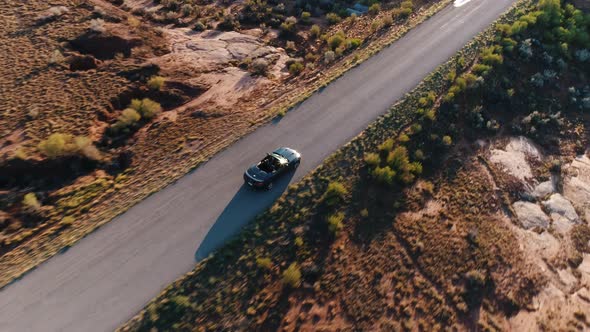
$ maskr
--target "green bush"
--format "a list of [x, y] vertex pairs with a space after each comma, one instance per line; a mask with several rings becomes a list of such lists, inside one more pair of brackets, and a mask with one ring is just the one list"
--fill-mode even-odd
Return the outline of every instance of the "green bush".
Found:
[[453, 145], [452, 144], [452, 138], [449, 136], [447, 135], [442, 138], [442, 143], [447, 146]]
[[70, 143], [72, 139], [71, 135], [59, 133], [55, 133], [50, 135], [47, 139], [39, 143], [38, 148], [42, 154], [50, 158], [55, 158], [70, 154], [72, 149]]
[[99, 160], [102, 158], [100, 153], [98, 149], [94, 146], [92, 142], [88, 137], [82, 136], [76, 136], [74, 140], [75, 147], [77, 152], [82, 155], [89, 159], [94, 160]]
[[289, 67], [289, 71], [291, 75], [296, 76], [300, 74], [304, 69], [304, 67], [303, 63], [299, 62], [293, 62]]
[[222, 31], [232, 31], [239, 30], [240, 26], [239, 22], [232, 16], [230, 15], [225, 15], [222, 20], [217, 26], [217, 30], [218, 29]]
[[403, 146], [397, 146], [394, 150], [390, 152], [387, 158], [387, 164], [394, 170], [399, 172], [403, 172], [408, 170], [409, 161], [407, 149]]
[[260, 258], [256, 258], [256, 263], [258, 267], [262, 269], [269, 270], [272, 268], [272, 261], [270, 258], [266, 257], [262, 257]]
[[55, 133], [50, 135], [47, 139], [40, 142], [38, 146], [39, 151], [48, 158], [54, 158], [70, 156], [77, 154], [79, 154], [93, 160], [99, 160], [101, 157], [98, 149], [94, 146], [89, 138], [82, 136], [75, 137], [69, 134]]
[[297, 264], [298, 263], [293, 262], [283, 273], [282, 276], [282, 280], [283, 284], [289, 286], [293, 288], [295, 288], [299, 286], [301, 282], [301, 272]]
[[151, 119], [155, 117], [161, 113], [162, 109], [160, 104], [148, 98], [145, 98], [141, 100], [137, 99], [133, 99], [129, 107], [129, 108], [133, 109], [139, 113], [141, 117], [147, 120]]
[[379, 165], [380, 163], [380, 158], [379, 154], [375, 153], [366, 153], [364, 159], [366, 164], [371, 167], [375, 167]]
[[342, 45], [346, 38], [346, 37], [342, 31], [339, 32], [332, 36], [328, 39], [328, 43], [329, 47], [333, 50], [335, 50]]
[[301, 13], [301, 22], [305, 24], [309, 24], [310, 22], [311, 14], [308, 12], [305, 11]]
[[337, 236], [343, 227], [343, 225], [344, 213], [340, 212], [338, 212], [334, 214], [329, 216], [327, 220], [328, 226], [328, 228], [330, 232], [333, 236]]
[[392, 170], [390, 166], [387, 166], [383, 167], [377, 167], [372, 171], [372, 175], [378, 182], [383, 184], [392, 185], [394, 182], [396, 175], [396, 171]]
[[326, 16], [326, 18], [329, 24], [332, 25], [336, 24], [340, 22], [341, 22], [341, 18], [338, 14], [334, 13], [328, 13]]
[[381, 9], [381, 7], [379, 3], [374, 3], [369, 7], [368, 11], [370, 15], [377, 15]]
[[32, 193], [27, 193], [24, 197], [22, 201], [22, 210], [27, 213], [34, 213], [38, 212], [41, 207], [41, 205], [36, 196], [35, 193], [31, 192]]
[[478, 75], [486, 75], [489, 71], [491, 68], [491, 66], [483, 64], [475, 64], [472, 71]]
[[323, 201], [329, 206], [333, 206], [342, 201], [344, 197], [349, 193], [342, 183], [338, 182], [330, 182], [323, 196]]
[[317, 25], [314, 24], [311, 28], [310, 31], [311, 36], [315, 38], [318, 38], [321, 34], [321, 28]]
[[165, 78], [160, 76], [154, 76], [148, 80], [147, 85], [150, 89], [155, 90], [161, 90], [165, 83]]
[[362, 43], [362, 40], [357, 38], [351, 38], [346, 40], [346, 45], [347, 49], [355, 49], [359, 47]]
[[141, 116], [136, 110], [131, 108], [126, 108], [128, 109], [123, 110], [120, 116], [118, 117], [117, 122], [112, 125], [112, 131], [119, 132], [128, 128], [136, 125], [141, 118]]
[[251, 62], [250, 67], [250, 71], [257, 75], [261, 75], [263, 76], [267, 74], [269, 66], [270, 66], [269, 62], [265, 59], [259, 58]]
[[388, 152], [392, 150], [395, 143], [395, 142], [392, 138], [386, 140], [378, 146], [378, 150], [383, 153]]

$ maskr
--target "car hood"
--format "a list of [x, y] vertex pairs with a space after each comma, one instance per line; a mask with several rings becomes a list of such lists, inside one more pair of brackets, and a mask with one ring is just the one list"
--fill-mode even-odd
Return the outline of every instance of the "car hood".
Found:
[[265, 172], [261, 170], [255, 165], [252, 165], [246, 172], [247, 175], [253, 179], [259, 181], [263, 181], [269, 178], [270, 174]]

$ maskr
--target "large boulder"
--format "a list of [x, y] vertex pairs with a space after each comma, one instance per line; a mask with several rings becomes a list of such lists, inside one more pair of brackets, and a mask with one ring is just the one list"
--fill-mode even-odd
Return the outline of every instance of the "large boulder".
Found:
[[522, 201], [518, 201], [513, 204], [513, 208], [523, 228], [528, 229], [538, 228], [547, 229], [550, 223], [550, 219], [542, 210], [539, 205], [530, 202]]
[[559, 232], [563, 234], [567, 233], [575, 223], [579, 222], [579, 217], [570, 201], [565, 198], [560, 194], [557, 193], [552, 195], [549, 199], [543, 202], [543, 205], [548, 213], [549, 213], [554, 224], [554, 228]]

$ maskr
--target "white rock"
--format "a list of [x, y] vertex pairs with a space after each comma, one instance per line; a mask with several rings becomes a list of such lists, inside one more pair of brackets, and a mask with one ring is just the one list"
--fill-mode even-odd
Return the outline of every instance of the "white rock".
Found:
[[571, 164], [565, 166], [563, 185], [563, 194], [578, 210], [582, 212], [581, 215], [588, 221], [590, 221], [590, 158], [584, 155], [573, 160]]
[[553, 225], [555, 230], [562, 234], [566, 234], [572, 228], [575, 223], [579, 222], [579, 218], [573, 206], [570, 201], [566, 199], [559, 193], [555, 193], [547, 200], [542, 203], [546, 210], [547, 210], [553, 221]]
[[529, 202], [521, 201], [513, 203], [513, 207], [518, 218], [524, 228], [527, 229], [538, 227], [545, 229], [549, 226], [550, 222], [549, 218], [542, 210], [539, 205]]
[[501, 165], [507, 173], [514, 176], [522, 181], [525, 181], [533, 178], [532, 171], [526, 156], [541, 160], [541, 154], [532, 141], [524, 137], [517, 137], [515, 138], [511, 138], [510, 141], [504, 149], [495, 149], [491, 150], [491, 155], [490, 160], [494, 163]]
[[552, 181], [551, 180], [540, 183], [534, 189], [532, 193], [533, 197], [538, 198], [543, 198], [555, 192], [555, 188]]

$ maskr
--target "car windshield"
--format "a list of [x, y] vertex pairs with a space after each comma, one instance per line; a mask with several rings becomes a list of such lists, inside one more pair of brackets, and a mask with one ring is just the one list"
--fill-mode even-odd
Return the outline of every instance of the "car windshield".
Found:
[[280, 159], [273, 155], [267, 155], [260, 163], [258, 166], [261, 170], [267, 173], [271, 173], [280, 168], [282, 164], [282, 163]]

